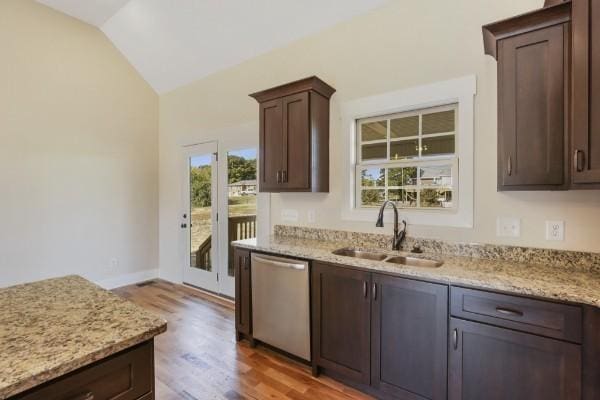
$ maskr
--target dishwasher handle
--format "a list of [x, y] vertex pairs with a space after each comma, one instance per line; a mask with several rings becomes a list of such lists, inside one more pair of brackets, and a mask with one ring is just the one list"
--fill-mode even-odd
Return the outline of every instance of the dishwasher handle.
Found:
[[299, 270], [303, 270], [306, 268], [306, 264], [302, 263], [291, 263], [273, 260], [271, 259], [260, 257], [262, 256], [255, 255], [253, 260], [278, 267], [285, 268], [289, 268]]

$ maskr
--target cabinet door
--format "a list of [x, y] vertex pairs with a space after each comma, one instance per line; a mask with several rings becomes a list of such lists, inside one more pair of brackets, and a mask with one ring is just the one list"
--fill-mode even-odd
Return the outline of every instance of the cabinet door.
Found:
[[567, 111], [565, 97], [565, 68], [568, 50], [564, 44], [568, 25], [557, 25], [501, 40], [498, 47], [498, 128], [498, 190], [519, 190], [560, 188], [565, 182], [565, 115]]
[[370, 302], [369, 294], [370, 273], [349, 269], [314, 263], [311, 274], [312, 284], [312, 314], [313, 363], [360, 383], [368, 384], [370, 380]]
[[288, 190], [305, 190], [310, 188], [310, 167], [311, 163], [310, 150], [309, 97], [309, 92], [304, 92], [297, 94], [283, 97], [283, 168], [282, 168], [284, 187]]
[[259, 191], [264, 192], [276, 190], [281, 186], [282, 178], [284, 147], [283, 124], [282, 99], [277, 99], [260, 104], [260, 169], [259, 173], [260, 177], [260, 182]]
[[246, 250], [235, 248], [234, 253], [235, 285], [235, 301], [236, 331], [240, 340], [241, 334], [248, 335], [252, 333], [251, 328], [251, 280], [250, 257], [250, 252]]
[[572, 144], [573, 150], [572, 161], [572, 179], [576, 188], [585, 188], [585, 184], [600, 184], [600, 3], [596, 0], [576, 0], [572, 4], [573, 26], [573, 122]]
[[449, 378], [449, 400], [507, 400], [581, 400], [581, 350], [579, 345], [546, 338], [452, 318], [450, 323]]
[[377, 274], [373, 274], [372, 299], [371, 357], [372, 385], [381, 390], [402, 399], [447, 399], [447, 332], [448, 310], [448, 286], [411, 280]]

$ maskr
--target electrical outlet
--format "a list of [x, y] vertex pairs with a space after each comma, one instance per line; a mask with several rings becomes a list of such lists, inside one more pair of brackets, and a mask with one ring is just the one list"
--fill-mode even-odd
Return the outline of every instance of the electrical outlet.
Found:
[[520, 237], [520, 219], [515, 217], [497, 217], [497, 236], [504, 237]]
[[281, 217], [282, 221], [287, 222], [297, 222], [298, 220], [298, 211], [294, 209], [283, 209], [281, 212]]
[[309, 223], [315, 223], [316, 221], [316, 211], [313, 209], [307, 211], [307, 218]]
[[110, 269], [113, 270], [117, 270], [118, 268], [119, 263], [117, 258], [112, 258], [110, 261]]
[[553, 241], [564, 241], [564, 221], [556, 221], [546, 221], [546, 240]]

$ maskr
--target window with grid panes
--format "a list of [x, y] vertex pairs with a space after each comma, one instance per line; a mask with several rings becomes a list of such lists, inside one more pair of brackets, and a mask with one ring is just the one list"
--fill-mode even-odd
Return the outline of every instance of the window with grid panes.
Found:
[[361, 208], [379, 207], [385, 200], [392, 200], [399, 208], [414, 209], [432, 209], [451, 210], [456, 208], [458, 167], [457, 152], [457, 104], [418, 110], [357, 120], [356, 207]]

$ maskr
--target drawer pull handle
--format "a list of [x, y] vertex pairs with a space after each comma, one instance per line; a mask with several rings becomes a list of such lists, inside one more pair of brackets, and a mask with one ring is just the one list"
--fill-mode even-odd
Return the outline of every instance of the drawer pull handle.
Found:
[[458, 330], [456, 329], [454, 329], [452, 335], [453, 348], [456, 350], [458, 347]]
[[88, 392], [86, 393], [80, 394], [73, 397], [69, 398], [69, 400], [94, 400], [94, 396], [92, 392]]
[[584, 160], [585, 154], [582, 150], [576, 149], [574, 152], [574, 168], [576, 172], [582, 172], [584, 168], [582, 165]]
[[496, 310], [499, 313], [506, 315], [517, 316], [521, 317], [525, 314], [522, 311], [516, 310], [511, 309], [502, 307], [497, 307]]

